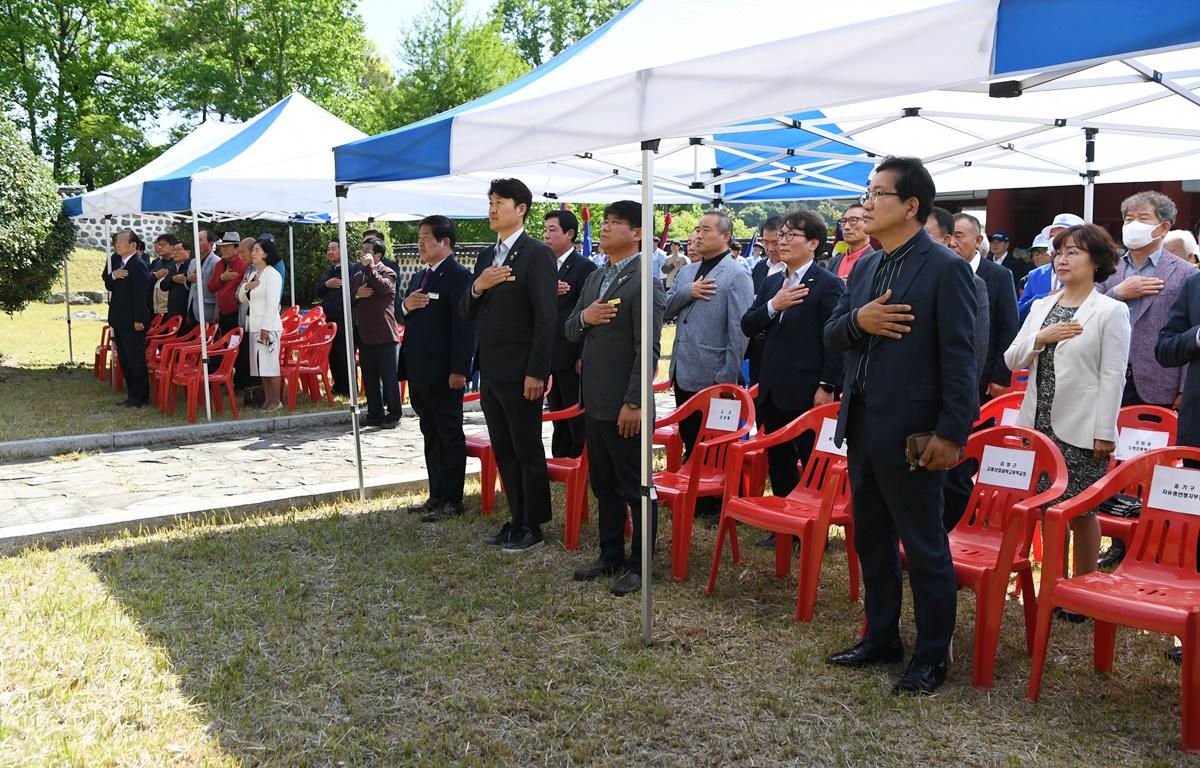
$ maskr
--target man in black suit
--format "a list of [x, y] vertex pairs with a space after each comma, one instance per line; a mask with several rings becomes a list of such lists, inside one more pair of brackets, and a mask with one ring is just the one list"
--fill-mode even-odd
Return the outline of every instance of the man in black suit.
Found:
[[[1200, 274], [1193, 274], [1185, 280], [1171, 307], [1167, 322], [1160, 330], [1155, 350], [1156, 362], [1165, 367], [1189, 366], [1182, 394], [1176, 444], [1182, 446], [1200, 447]], [[1189, 461], [1185, 462], [1190, 467], [1200, 469], [1200, 463]]]
[[150, 320], [149, 293], [152, 284], [148, 266], [142, 258], [137, 257], [137, 238], [132, 230], [123, 229], [114, 236], [113, 245], [116, 252], [102, 276], [106, 288], [111, 294], [108, 311], [108, 321], [126, 383], [127, 398], [116, 405], [140, 408], [149, 402], [149, 384], [145, 356], [146, 351], [145, 332]]
[[411, 278], [401, 306], [401, 321], [405, 326], [402, 354], [406, 365], [411, 403], [418, 416], [423, 437], [430, 494], [425, 502], [409, 509], [422, 515], [422, 521], [431, 522], [462, 514], [466, 451], [463, 423], [463, 394], [470, 371], [475, 339], [474, 323], [464, 318], [456, 306], [470, 289], [471, 273], [455, 260], [456, 227], [450, 219], [437, 215], [427, 217], [419, 223], [418, 254], [426, 267]]
[[[640, 363], [642, 346], [641, 321], [640, 249], [642, 204], [627, 200], [607, 206], [601, 228], [601, 246], [610, 263], [592, 274], [582, 288], [577, 305], [565, 324], [566, 337], [582, 345], [583, 388], [581, 393], [586, 415], [590, 483], [597, 498], [600, 553], [596, 562], [575, 570], [574, 579], [583, 581], [616, 574], [611, 593], [620, 596], [642, 589], [640, 567], [642, 546], [650, 546], [652, 555], [656, 529], [656, 505], [651, 500], [650, 541], [641, 541], [640, 421], [642, 407], [653, 408], [653, 401], [644, 404]], [[653, 280], [653, 327], [651, 371], [658, 360], [665, 299], [660, 280]], [[630, 558], [625, 558], [624, 535], [627, 509], [633, 512], [633, 533]]]
[[[315, 288], [315, 294], [323, 309], [328, 322], [336, 323], [337, 329], [330, 351], [330, 369], [332, 377], [334, 394], [348, 397], [350, 393], [349, 375], [346, 363], [346, 350], [345, 333], [347, 332], [342, 293], [340, 241], [332, 238], [327, 245], [327, 256], [329, 265], [322, 274]], [[349, 271], [351, 279], [358, 272], [359, 264], [351, 262]]]
[[[191, 247], [189, 243], [181, 241], [173, 245], [172, 260], [167, 265], [167, 272], [158, 283], [158, 289], [167, 292], [167, 308], [163, 319], [178, 316], [186, 319], [188, 309], [189, 289], [186, 280], [191, 258]], [[182, 336], [184, 323], [181, 323], [180, 333]]]
[[[969, 266], [952, 251], [932, 241], [922, 227], [933, 205], [935, 185], [919, 159], [890, 157], [878, 166], [864, 197], [866, 231], [882, 248], [867, 255], [853, 268], [848, 285], [823, 333], [827, 350], [844, 353], [844, 392], [835, 440], [846, 440], [855, 519], [855, 543], [864, 573], [867, 634], [863, 641], [828, 658], [831, 664], [850, 667], [901, 662], [905, 651], [898, 631], [903, 581], [896, 539], [904, 543], [915, 607], [916, 644], [910, 664], [893, 689], [893, 693], [932, 693], [945, 679], [956, 614], [956, 580], [941, 512], [945, 470], [959, 459], [977, 409], [976, 368], [972, 336], [975, 323], [974, 288]], [[915, 466], [905, 460], [907, 437], [920, 435], [924, 447]]]
[[[779, 235], [781, 220], [779, 216], [773, 216], [764, 221], [760, 228], [764, 256], [754, 266], [751, 273], [754, 292], [757, 299], [767, 278], [785, 272], [786, 266], [781, 260]], [[765, 330], [754, 334], [746, 333], [749, 338], [745, 357], [749, 363], [749, 386], [759, 382], [759, 369], [765, 335]]]
[[[786, 425], [813, 407], [833, 402], [836, 386], [841, 378], [841, 353], [827, 353], [822, 338], [822, 332], [845, 288], [841, 280], [815, 263], [813, 258], [826, 240], [827, 229], [823, 219], [811, 211], [799, 209], [784, 215], [778, 234], [778, 248], [786, 271], [767, 277], [753, 304], [741, 319], [742, 327], [747, 336], [763, 335], [756, 414], [760, 430], [772, 432]], [[806, 434], [794, 441], [768, 448], [768, 460], [772, 491], [775, 496], [787, 496], [800, 480], [796, 462], [808, 463], [816, 435]]]
[[489, 224], [499, 241], [481, 252], [474, 267], [472, 285], [459, 303], [464, 316], [477, 324], [477, 367], [480, 373], [481, 405], [513, 519], [490, 541], [510, 552], [530, 551], [544, 543], [540, 526], [551, 519], [549, 482], [541, 433], [542, 402], [555, 336], [557, 281], [552, 250], [525, 232], [524, 221], [533, 198], [527, 185], [516, 179], [494, 179], [489, 190]]
[[979, 249], [983, 240], [980, 221], [971, 214], [959, 213], [954, 216], [951, 248], [971, 266], [973, 272], [987, 284], [989, 316], [989, 338], [983, 371], [980, 376], [980, 395], [981, 401], [1004, 394], [1011, 382], [1011, 374], [1004, 362], [1004, 355], [1019, 329], [1015, 287], [1012, 273], [995, 262], [981, 256]]
[[[570, 210], [553, 210], [546, 214], [544, 222], [544, 242], [556, 256], [558, 307], [555, 338], [551, 369], [553, 384], [547, 398], [550, 410], [560, 410], [579, 403], [580, 343], [569, 340], [564, 332], [564, 326], [576, 304], [581, 289], [586, 279], [596, 268], [595, 264], [575, 252], [579, 221]], [[554, 421], [550, 455], [556, 457], [577, 457], [582, 453], [585, 437], [584, 418]]]

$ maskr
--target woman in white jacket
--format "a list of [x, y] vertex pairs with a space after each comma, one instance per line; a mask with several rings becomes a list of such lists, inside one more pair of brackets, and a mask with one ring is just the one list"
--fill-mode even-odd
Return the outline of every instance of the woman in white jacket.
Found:
[[[1092, 223], [1069, 228], [1055, 236], [1053, 268], [1064, 289], [1034, 301], [1026, 320], [1004, 356], [1010, 370], [1029, 368], [1029, 382], [1016, 424], [1034, 428], [1050, 437], [1062, 452], [1068, 471], [1068, 485], [1062, 499], [1070, 499], [1105, 475], [1117, 439], [1117, 420], [1125, 382], [1131, 330], [1127, 304], [1095, 291], [1095, 285], [1115, 273], [1119, 250], [1106, 231]], [[1100, 543], [1100, 528], [1093, 509], [1070, 523], [1074, 543], [1073, 574], [1080, 575], [1095, 570]]]
[[247, 343], [254, 344], [249, 353], [251, 375], [261, 377], [264, 390], [264, 410], [269, 412], [281, 409], [280, 350], [279, 340], [283, 329], [280, 316], [280, 307], [283, 285], [279, 272], [271, 267], [280, 260], [275, 243], [268, 240], [258, 240], [252, 248], [251, 253], [252, 264], [257, 271], [253, 279], [238, 288], [238, 299], [248, 304], [248, 332]]

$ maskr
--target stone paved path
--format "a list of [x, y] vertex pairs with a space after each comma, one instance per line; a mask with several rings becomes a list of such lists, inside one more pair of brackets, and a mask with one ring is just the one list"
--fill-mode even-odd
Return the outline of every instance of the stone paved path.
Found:
[[[249, 502], [293, 496], [301, 503], [312, 494], [356, 488], [353, 437], [344, 426], [332, 426], [234, 437], [221, 441], [183, 445], [162, 445], [91, 453], [75, 459], [49, 458], [0, 464], [0, 538], [22, 534], [32, 527], [42, 533], [95, 520], [109, 523], [245, 505]], [[396, 430], [363, 429], [364, 477], [368, 484], [418, 482], [425, 480], [423, 449], [417, 418], [406, 416]], [[486, 434], [482, 411], [466, 411], [463, 425], [468, 434]], [[660, 414], [672, 408], [673, 402], [659, 395]], [[478, 472], [478, 460], [468, 459], [467, 473]], [[544, 438], [548, 447], [551, 425], [545, 425]]]

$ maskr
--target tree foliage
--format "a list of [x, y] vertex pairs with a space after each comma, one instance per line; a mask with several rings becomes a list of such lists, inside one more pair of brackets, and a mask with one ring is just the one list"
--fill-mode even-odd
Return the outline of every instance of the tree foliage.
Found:
[[32, 151], [11, 121], [0, 114], [0, 310], [11, 313], [21, 310], [28, 303], [45, 295], [57, 277], [61, 264], [73, 246], [74, 225], [61, 215], [61, 203], [50, 170]]
[[531, 66], [539, 66], [605, 23], [633, 1], [631, 0], [498, 0], [493, 10], [493, 16], [502, 26], [504, 40], [517, 48], [522, 58]]

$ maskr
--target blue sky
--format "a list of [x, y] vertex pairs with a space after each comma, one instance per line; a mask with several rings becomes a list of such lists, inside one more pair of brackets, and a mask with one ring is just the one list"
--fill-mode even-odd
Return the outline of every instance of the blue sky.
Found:
[[[359, 0], [358, 9], [366, 24], [367, 35], [374, 41], [395, 67], [399, 65], [396, 53], [398, 39], [408, 23], [418, 16], [427, 6], [430, 0]], [[465, 0], [465, 9], [468, 14], [477, 17], [484, 15], [490, 8], [492, 4], [491, 0]]]

